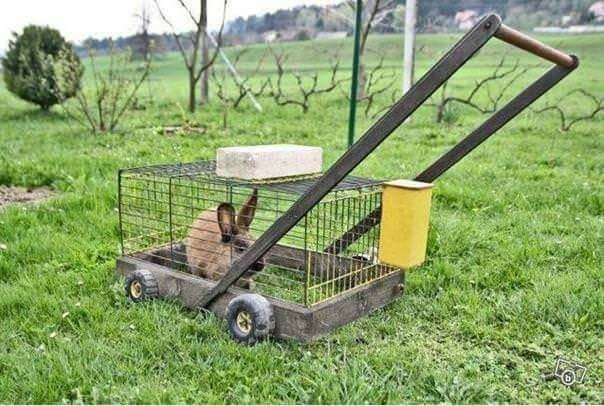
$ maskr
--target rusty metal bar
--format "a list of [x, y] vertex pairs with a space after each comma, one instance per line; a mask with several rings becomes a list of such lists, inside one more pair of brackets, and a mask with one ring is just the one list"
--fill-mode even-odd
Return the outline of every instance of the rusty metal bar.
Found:
[[545, 44], [518, 31], [503, 24], [501, 25], [494, 35], [498, 39], [522, 49], [542, 58], [561, 66], [568, 68], [572, 68], [575, 67], [576, 60], [569, 55]]

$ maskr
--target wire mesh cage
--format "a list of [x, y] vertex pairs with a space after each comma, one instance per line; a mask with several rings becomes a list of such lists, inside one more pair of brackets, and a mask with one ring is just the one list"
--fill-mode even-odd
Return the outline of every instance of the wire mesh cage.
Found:
[[[317, 176], [300, 177], [259, 181], [249, 181], [216, 176], [214, 160], [186, 164], [159, 165], [121, 170], [119, 176], [119, 204], [122, 253], [209, 279], [218, 280], [227, 272], [231, 264], [274, 222], [316, 181]], [[295, 302], [309, 307], [395, 272], [397, 268], [378, 263], [379, 225], [368, 230], [357, 230], [359, 234], [354, 243], [345, 247], [333, 246], [333, 242], [381, 205], [381, 189], [379, 181], [357, 177], [347, 177], [304, 217], [259, 261], [235, 285], [269, 296]]]

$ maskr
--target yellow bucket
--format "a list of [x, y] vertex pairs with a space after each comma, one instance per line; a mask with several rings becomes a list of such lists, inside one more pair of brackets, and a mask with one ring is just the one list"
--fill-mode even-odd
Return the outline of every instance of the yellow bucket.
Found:
[[382, 263], [406, 269], [422, 264], [425, 259], [432, 189], [432, 184], [409, 180], [395, 180], [384, 184], [382, 199], [382, 207], [380, 231], [379, 259]]

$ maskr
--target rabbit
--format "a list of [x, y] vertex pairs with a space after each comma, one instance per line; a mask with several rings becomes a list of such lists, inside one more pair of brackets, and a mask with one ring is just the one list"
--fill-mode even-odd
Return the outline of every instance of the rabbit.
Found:
[[[214, 280], [220, 280], [228, 270], [232, 261], [238, 259], [255, 240], [249, 233], [249, 228], [254, 218], [258, 197], [257, 188], [251, 193], [237, 215], [232, 204], [223, 202], [214, 210], [208, 210], [200, 214], [192, 225], [185, 243], [186, 249], [187, 263], [192, 274]], [[265, 265], [264, 259], [262, 258], [253, 264], [240, 280], [235, 285], [251, 290], [255, 290], [255, 283], [251, 278], [253, 274], [262, 271]]]

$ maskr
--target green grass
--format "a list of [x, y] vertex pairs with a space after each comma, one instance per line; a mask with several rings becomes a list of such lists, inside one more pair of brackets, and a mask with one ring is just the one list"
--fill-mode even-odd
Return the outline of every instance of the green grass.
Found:
[[[41, 204], [6, 207], [0, 211], [0, 242], [8, 247], [0, 253], [0, 402], [137, 402], [284, 403], [486, 402], [601, 403], [604, 371], [602, 267], [604, 190], [602, 186], [604, 115], [577, 125], [569, 132], [559, 132], [555, 114], [523, 114], [440, 179], [435, 186], [427, 264], [409, 274], [404, 297], [384, 309], [343, 328], [311, 346], [272, 340], [248, 349], [229, 339], [222, 321], [208, 314], [195, 314], [165, 300], [136, 306], [125, 299], [121, 282], [114, 273], [119, 241], [116, 205], [116, 178], [119, 167], [212, 158], [216, 147], [229, 145], [289, 142], [323, 146], [327, 163], [334, 162], [346, 147], [347, 103], [336, 93], [312, 101], [308, 115], [293, 107], [278, 108], [269, 99], [261, 99], [266, 113], [258, 114], [246, 103], [239, 112], [231, 112], [228, 132], [221, 129], [221, 110], [216, 103], [192, 115], [185, 114], [186, 78], [177, 55], [168, 55], [156, 63], [150, 92], [143, 91], [147, 109], [128, 113], [119, 133], [94, 136], [70, 122], [57, 107], [47, 115], [20, 101], [0, 87], [0, 184], [50, 185], [61, 194]], [[454, 125], [434, 125], [432, 108], [425, 107], [360, 166], [356, 173], [381, 178], [412, 177], [473, 127], [482, 116], [461, 107]], [[585, 87], [598, 96], [604, 96], [604, 36], [543, 37], [548, 42], [579, 54], [582, 66], [541, 102], [553, 101], [575, 87]], [[473, 81], [486, 75], [498, 61], [504, 44], [489, 45], [449, 85], [453, 92], [468, 91]], [[584, 363], [588, 369], [585, 383], [567, 388], [543, 377], [553, 371], [558, 355]], [[284, 45], [292, 54], [291, 67], [326, 69], [325, 58], [311, 57], [313, 42]], [[184, 116], [207, 127], [206, 135], [158, 136], [157, 126], [180, 123]], [[403, 41], [396, 36], [374, 38], [369, 47], [388, 53], [387, 65], [399, 67]], [[419, 43], [439, 53], [456, 39], [452, 36], [419, 36]], [[575, 98], [563, 107], [576, 116], [587, 107]], [[251, 69], [262, 48], [256, 45], [241, 65]], [[424, 72], [433, 61], [421, 52], [417, 71]], [[532, 70], [516, 89], [534, 79], [544, 67]], [[530, 56], [512, 51], [525, 65], [536, 62]], [[359, 114], [358, 129], [367, 128], [372, 121]], [[350, 41], [341, 50], [348, 65]], [[338, 42], [325, 42], [318, 46], [332, 49]]]

